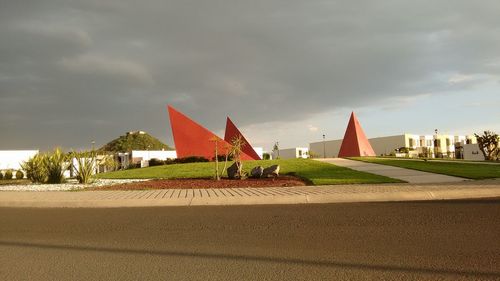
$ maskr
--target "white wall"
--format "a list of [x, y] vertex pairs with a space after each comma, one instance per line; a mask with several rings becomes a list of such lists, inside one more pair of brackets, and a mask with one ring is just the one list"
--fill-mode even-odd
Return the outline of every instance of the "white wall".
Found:
[[406, 135], [402, 134], [404, 135], [399, 135], [383, 137], [373, 138], [369, 139], [369, 141], [374, 151], [377, 156], [384, 155], [388, 155], [392, 153], [395, 153], [395, 149], [402, 147], [406, 147], [407, 145], [407, 140]]
[[175, 150], [169, 151], [165, 151], [161, 150], [157, 151], [145, 151], [133, 150], [132, 153], [132, 157], [130, 158], [142, 158], [142, 160], [150, 160], [155, 158], [161, 160], [172, 159], [176, 159], [177, 155]]
[[310, 152], [314, 153], [314, 156], [318, 158], [323, 158], [324, 156], [327, 158], [334, 158], [338, 157], [338, 153], [339, 153], [342, 141], [342, 139], [338, 140], [335, 140], [325, 141], [323, 145], [323, 141], [319, 142], [310, 143], [309, 148]]
[[464, 160], [471, 160], [478, 161], [482, 161], [484, 160], [484, 156], [482, 152], [481, 152], [477, 143], [475, 144], [464, 144], [463, 147], [463, 152]]
[[[306, 147], [296, 147], [298, 148], [280, 149], [279, 151], [279, 155], [280, 159], [284, 159], [303, 158], [308, 158], [309, 154], [309, 149]], [[273, 159], [277, 159], [278, 155], [278, 154], [273, 152]], [[303, 153], [299, 153], [300, 150]]]
[[260, 158], [261, 159], [263, 159], [263, 154], [264, 152], [262, 147], [253, 147], [254, 150]]
[[21, 168], [20, 163], [21, 163], [28, 160], [32, 157], [39, 153], [39, 150], [0, 150], [0, 170], [5, 170], [9, 169], [16, 170], [20, 170]]

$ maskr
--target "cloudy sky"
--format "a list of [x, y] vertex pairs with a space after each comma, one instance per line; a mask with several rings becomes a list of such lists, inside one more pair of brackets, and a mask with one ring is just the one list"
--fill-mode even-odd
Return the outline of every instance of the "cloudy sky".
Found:
[[342, 138], [351, 110], [356, 111], [368, 137], [405, 133], [432, 134], [435, 128], [444, 133], [469, 134], [486, 129], [500, 131], [500, 4], [499, 0], [485, 1], [372, 1], [218, 0], [192, 1], [146, 0], [138, 1], [116, 0], [26, 0], [20, 1], [0, 0], [0, 149], [88, 148], [93, 139], [98, 147], [129, 130], [144, 130], [172, 145], [172, 138], [165, 104], [170, 104], [222, 136], [228, 114], [253, 144], [269, 150], [277, 140], [282, 147], [305, 146], [310, 142], [321, 140], [322, 133], [329, 139]]

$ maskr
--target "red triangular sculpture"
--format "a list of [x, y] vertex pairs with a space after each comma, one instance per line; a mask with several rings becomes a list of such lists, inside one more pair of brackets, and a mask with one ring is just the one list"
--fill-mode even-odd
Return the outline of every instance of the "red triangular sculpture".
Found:
[[242, 149], [245, 154], [251, 158], [249, 159], [242, 159], [245, 160], [261, 160], [261, 159], [250, 144], [238, 129], [229, 117], [227, 117], [226, 127], [224, 140], [229, 143], [231, 143], [232, 139], [238, 136], [240, 136], [245, 144]]
[[341, 145], [338, 157], [348, 157], [371, 156], [376, 156], [376, 155], [365, 134], [358, 120], [353, 111], [352, 113]]
[[[218, 155], [224, 155], [230, 146], [230, 144], [214, 134], [185, 115], [173, 108], [172, 106], [168, 105], [168, 110], [177, 156], [178, 158], [182, 158], [192, 156], [197, 156], [212, 160], [215, 155], [215, 146], [214, 139], [217, 139]], [[241, 159], [250, 159], [249, 155], [243, 154]]]

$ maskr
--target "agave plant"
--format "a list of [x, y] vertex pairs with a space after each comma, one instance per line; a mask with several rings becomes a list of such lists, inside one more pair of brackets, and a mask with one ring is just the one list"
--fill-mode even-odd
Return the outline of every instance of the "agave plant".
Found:
[[74, 156], [77, 162], [77, 167], [75, 167], [76, 173], [76, 177], [80, 184], [85, 184], [93, 182], [93, 175], [96, 162], [96, 155], [94, 150], [90, 152], [73, 152], [73, 156]]
[[44, 165], [46, 169], [47, 173], [47, 183], [54, 183], [56, 184], [65, 182], [64, 172], [68, 169], [69, 165], [67, 162], [68, 158], [66, 154], [60, 149], [56, 148], [53, 153], [44, 157]]
[[45, 159], [48, 155], [40, 154], [36, 154], [36, 155], [32, 157], [27, 161], [26, 161], [20, 164], [22, 168], [26, 173], [27, 178], [34, 183], [43, 183], [47, 181], [47, 171], [45, 165]]

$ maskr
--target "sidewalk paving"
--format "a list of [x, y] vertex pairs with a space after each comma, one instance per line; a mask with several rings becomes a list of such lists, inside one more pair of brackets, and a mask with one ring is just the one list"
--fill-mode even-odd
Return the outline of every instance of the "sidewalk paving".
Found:
[[130, 191], [82, 191], [74, 192], [56, 191], [38, 192], [8, 191], [0, 192], [0, 207], [51, 207], [74, 208], [82, 207], [91, 208], [174, 206], [223, 205], [295, 204], [322, 203], [403, 201], [485, 198], [500, 197], [500, 180], [486, 180], [447, 184], [398, 184], [364, 185], [303, 186], [297, 187], [257, 188], [200, 189], [177, 189]]
[[414, 184], [437, 183], [447, 183], [468, 181], [467, 179], [445, 175], [414, 170], [386, 165], [365, 162], [341, 158], [328, 158], [324, 159], [318, 158], [317, 161], [325, 162], [359, 171], [380, 175], [402, 180]]

